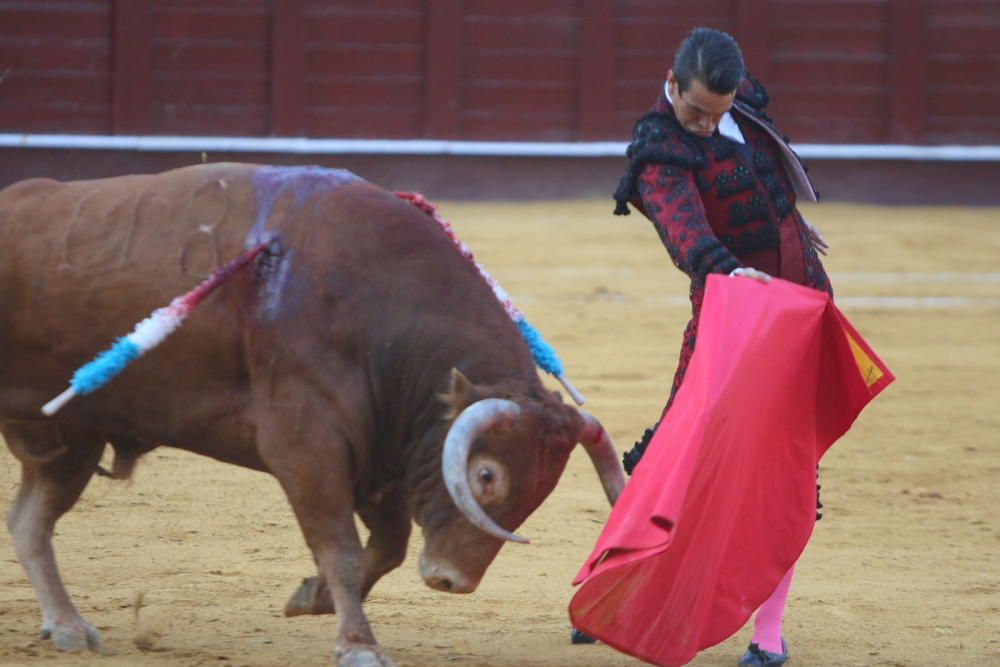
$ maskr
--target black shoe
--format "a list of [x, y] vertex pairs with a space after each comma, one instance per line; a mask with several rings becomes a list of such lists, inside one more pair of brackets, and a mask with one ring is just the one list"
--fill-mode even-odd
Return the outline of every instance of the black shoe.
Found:
[[574, 628], [571, 633], [571, 644], [593, 644], [599, 641], [595, 638], [590, 636], [579, 630]]
[[789, 658], [789, 653], [783, 637], [781, 641], [782, 649], [782, 653], [779, 654], [762, 650], [756, 643], [751, 643], [746, 651], [743, 655], [738, 663], [738, 667], [778, 667], [784, 664]]

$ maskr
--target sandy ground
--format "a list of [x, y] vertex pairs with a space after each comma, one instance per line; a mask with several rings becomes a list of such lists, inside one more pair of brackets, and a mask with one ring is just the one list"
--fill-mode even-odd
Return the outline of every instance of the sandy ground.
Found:
[[[795, 665], [1000, 665], [1000, 272], [1000, 210], [883, 208], [827, 205], [806, 210], [833, 246], [828, 262], [841, 308], [899, 377], [823, 460], [825, 515], [798, 567], [784, 627]], [[58, 526], [56, 545], [65, 579], [83, 614], [102, 631], [107, 656], [59, 654], [37, 638], [37, 606], [5, 532], [0, 533], [0, 665], [330, 665], [333, 617], [283, 619], [280, 608], [303, 576], [313, 574], [312, 562], [279, 487], [271, 478], [165, 448], [146, 457], [131, 483], [95, 479], [77, 506]], [[543, 205], [441, 204], [443, 213], [559, 352], [570, 376], [623, 450], [655, 419], [666, 397], [687, 312], [685, 282], [641, 217], [613, 218], [611, 200]], [[366, 605], [377, 636], [401, 667], [425, 665], [617, 666], [639, 663], [605, 646], [570, 646], [566, 609], [574, 573], [588, 554], [608, 510], [587, 458], [577, 451], [556, 491], [520, 531], [535, 543], [506, 546], [473, 596], [450, 596], [425, 589], [416, 571], [417, 536], [405, 565], [382, 580]], [[700, 667], [733, 666], [749, 639], [748, 627], [691, 662]], [[0, 455], [0, 505], [8, 505], [18, 486], [18, 464], [6, 451]]]

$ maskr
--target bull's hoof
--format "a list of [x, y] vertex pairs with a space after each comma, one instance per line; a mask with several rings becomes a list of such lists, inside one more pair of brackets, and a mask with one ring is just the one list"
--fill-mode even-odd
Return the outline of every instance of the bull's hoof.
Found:
[[352, 646], [345, 649], [338, 647], [335, 652], [338, 667], [395, 667], [395, 663], [379, 649], [375, 647], [366, 647]]
[[304, 615], [310, 615], [331, 614], [335, 613], [335, 608], [328, 588], [323, 580], [319, 577], [309, 577], [304, 579], [298, 589], [289, 599], [284, 608], [284, 616], [289, 617]]
[[81, 620], [76, 622], [57, 626], [43, 626], [40, 632], [41, 639], [50, 639], [52, 643], [58, 650], [70, 652], [78, 652], [87, 650], [97, 653], [103, 653], [99, 631], [88, 623]]

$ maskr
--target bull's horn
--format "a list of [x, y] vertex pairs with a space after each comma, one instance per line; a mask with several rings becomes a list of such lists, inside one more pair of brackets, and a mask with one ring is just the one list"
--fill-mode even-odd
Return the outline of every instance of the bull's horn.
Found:
[[609, 502], [613, 505], [626, 484], [621, 466], [618, 461], [618, 455], [609, 437], [598, 420], [581, 409], [580, 414], [584, 420], [579, 433], [578, 440], [588, 453], [596, 469]]
[[520, 406], [515, 402], [504, 399], [489, 398], [480, 400], [466, 407], [455, 420], [446, 437], [442, 455], [442, 472], [446, 487], [456, 505], [472, 523], [485, 532], [504, 540], [528, 544], [526, 539], [504, 529], [494, 522], [485, 512], [476, 500], [468, 480], [467, 468], [470, 449], [475, 439], [495, 426], [514, 421], [520, 415]]

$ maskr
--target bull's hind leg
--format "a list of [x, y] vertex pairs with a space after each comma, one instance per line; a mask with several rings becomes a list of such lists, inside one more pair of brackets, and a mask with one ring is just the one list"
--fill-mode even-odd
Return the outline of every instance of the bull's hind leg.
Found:
[[79, 615], [61, 581], [52, 545], [52, 536], [56, 521], [76, 502], [95, 470], [104, 447], [103, 440], [95, 434], [68, 432], [54, 424], [4, 424], [0, 428], [9, 447], [22, 462], [22, 482], [6, 519], [17, 556], [36, 594], [42, 613], [41, 635], [62, 650], [84, 650], [100, 651], [99, 632]]
[[[405, 558], [406, 548], [412, 527], [410, 514], [402, 486], [397, 486], [372, 506], [357, 511], [370, 532], [369, 538], [364, 551], [364, 576], [361, 589], [362, 600], [366, 598], [371, 589], [380, 578], [400, 565]], [[335, 613], [334, 604], [324, 578], [319, 576], [306, 578], [286, 604], [284, 612], [286, 616], [329, 614]]]

